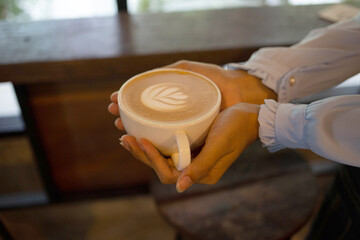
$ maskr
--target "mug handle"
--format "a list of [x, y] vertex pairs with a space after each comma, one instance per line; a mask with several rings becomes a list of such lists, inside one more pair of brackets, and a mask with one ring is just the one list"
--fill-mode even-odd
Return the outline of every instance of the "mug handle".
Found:
[[177, 170], [181, 171], [190, 164], [191, 160], [191, 152], [188, 138], [186, 134], [183, 130], [179, 130], [175, 132], [175, 139], [177, 143], [178, 148], [178, 152], [172, 154], [171, 157], [174, 164], [177, 169]]

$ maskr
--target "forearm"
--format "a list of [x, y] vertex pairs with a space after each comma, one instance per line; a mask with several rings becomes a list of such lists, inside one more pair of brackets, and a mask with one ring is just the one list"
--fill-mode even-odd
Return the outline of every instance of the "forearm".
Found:
[[247, 62], [229, 64], [227, 68], [246, 70], [250, 74], [262, 79], [262, 83], [277, 93], [279, 102], [289, 102], [295, 99], [310, 95], [333, 86], [360, 72], [360, 55], [360, 16], [357, 19], [333, 25], [327, 28], [319, 29], [313, 31], [301, 42], [291, 47], [282, 47], [264, 48], [253, 54]]
[[239, 81], [238, 85], [241, 90], [241, 93], [243, 97], [241, 102], [256, 104], [263, 104], [265, 99], [277, 99], [277, 94], [270, 88], [263, 84], [261, 79], [246, 72], [247, 71], [239, 70], [233, 70], [236, 71], [243, 71], [243, 76], [237, 81]]

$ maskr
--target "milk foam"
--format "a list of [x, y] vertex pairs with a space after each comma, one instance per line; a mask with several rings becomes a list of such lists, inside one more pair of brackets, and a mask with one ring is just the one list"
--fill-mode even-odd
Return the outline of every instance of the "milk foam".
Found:
[[178, 123], [190, 121], [197, 119], [203, 116], [213, 109], [218, 100], [218, 93], [215, 87], [206, 80], [196, 75], [173, 70], [175, 71], [163, 71], [147, 73], [128, 83], [123, 89], [121, 96], [122, 102], [128, 112], [140, 118], [152, 121]]
[[152, 109], [159, 111], [175, 111], [183, 109], [186, 107], [187, 100], [189, 96], [184, 93], [181, 88], [180, 84], [168, 83], [159, 83], [161, 84], [156, 84], [145, 89], [141, 94], [141, 100], [143, 104]]

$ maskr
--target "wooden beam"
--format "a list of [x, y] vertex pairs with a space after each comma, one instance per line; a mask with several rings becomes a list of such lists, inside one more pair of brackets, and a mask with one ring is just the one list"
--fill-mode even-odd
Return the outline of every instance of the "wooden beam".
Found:
[[127, 0], [117, 0], [117, 5], [119, 13], [120, 12], [127, 12], [128, 8], [127, 7]]

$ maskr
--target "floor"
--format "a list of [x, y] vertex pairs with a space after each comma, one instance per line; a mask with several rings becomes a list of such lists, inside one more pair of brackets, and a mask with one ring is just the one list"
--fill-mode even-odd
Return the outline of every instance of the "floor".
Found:
[[[44, 240], [77, 239], [93, 240], [98, 239], [120, 239], [135, 240], [176, 239], [176, 232], [161, 216], [158, 212], [151, 196], [147, 195], [139, 195], [78, 202], [64, 203], [49, 206], [39, 177], [39, 173], [36, 167], [28, 138], [23, 136], [0, 137], [0, 210], [0, 218], [13, 239], [32, 239]], [[318, 200], [313, 214], [310, 219], [313, 219], [325, 193], [331, 184], [333, 177], [333, 173], [337, 166], [333, 163], [307, 151], [299, 151], [307, 159], [316, 177], [319, 191]], [[291, 240], [303, 240], [311, 225], [311, 220], [298, 232], [293, 236]], [[25, 206], [29, 207], [9, 210], [6, 206]]]
[[[48, 207], [34, 207], [19, 211], [19, 210], [8, 211], [0, 214], [6, 226], [14, 239], [48, 239], [54, 240], [73, 239], [80, 239], [95, 240], [100, 239], [113, 240], [117, 239], [138, 240], [142, 239], [146, 240], [159, 239], [175, 239], [175, 232], [160, 216], [157, 212], [153, 201], [151, 197], [147, 195], [142, 195], [123, 198], [115, 198], [85, 202], [79, 202], [64, 204]], [[25, 228], [27, 224], [30, 228]], [[28, 238], [28, 236], [33, 236], [32, 238]]]
[[[47, 199], [40, 179], [38, 170], [35, 166], [33, 156], [28, 138], [23, 136], [0, 137], [0, 208], [0, 219], [13, 239], [17, 240], [30, 239], [44, 240], [83, 239], [89, 240], [101, 239], [112, 240], [119, 239], [136, 240], [175, 239], [176, 234], [173, 228], [166, 223], [158, 213], [152, 197], [148, 195], [135, 195], [124, 197], [110, 198], [57, 204], [51, 206], [47, 205]], [[15, 208], [20, 206], [25, 206], [25, 208]], [[11, 207], [10, 211], [7, 207]]]

